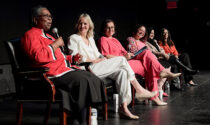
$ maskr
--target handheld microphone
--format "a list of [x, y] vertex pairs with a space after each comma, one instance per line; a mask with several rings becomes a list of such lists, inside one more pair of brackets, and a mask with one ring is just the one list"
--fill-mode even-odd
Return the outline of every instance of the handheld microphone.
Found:
[[52, 29], [52, 33], [54, 33], [57, 38], [59, 38], [58, 29], [56, 27]]
[[[58, 39], [59, 37], [58, 30], [55, 26], [52, 30], [52, 32]], [[64, 46], [60, 46], [61, 51], [64, 52], [65, 52], [65, 50]]]

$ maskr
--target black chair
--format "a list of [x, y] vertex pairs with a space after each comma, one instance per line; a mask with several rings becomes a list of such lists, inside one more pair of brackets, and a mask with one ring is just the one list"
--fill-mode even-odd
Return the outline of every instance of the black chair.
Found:
[[[52, 104], [57, 103], [59, 104], [60, 116], [60, 125], [66, 125], [67, 123], [67, 115], [69, 115], [70, 114], [66, 112], [68, 111], [63, 110], [63, 106], [61, 98], [58, 92], [56, 92], [56, 88], [51, 80], [47, 78], [46, 73], [48, 70], [48, 68], [34, 68], [29, 65], [29, 61], [27, 61], [27, 56], [23, 51], [21, 48], [20, 42], [20, 38], [19, 38], [8, 41], [6, 41], [5, 44], [9, 55], [12, 68], [12, 72], [14, 77], [16, 90], [17, 111], [17, 125], [21, 125], [21, 123], [23, 112], [23, 103], [34, 103], [38, 104], [42, 103], [46, 103], [47, 105], [46, 111], [44, 119], [44, 124], [47, 124], [50, 117], [51, 109]], [[90, 113], [91, 107], [89, 107], [88, 113], [89, 113], [88, 117], [89, 117], [87, 122], [90, 124]]]
[[[118, 93], [116, 92], [116, 88], [114, 82], [114, 81], [108, 78], [102, 79], [103, 83], [104, 81], [105, 90], [104, 91], [106, 96], [108, 96], [108, 90], [111, 90], [112, 88], [112, 93]], [[103, 107], [103, 111], [104, 109], [103, 114], [104, 120], [108, 120], [108, 106], [107, 102], [106, 102]], [[80, 65], [84, 65], [86, 70], [93, 73], [91, 69], [89, 67], [89, 62], [83, 62], [85, 63]]]

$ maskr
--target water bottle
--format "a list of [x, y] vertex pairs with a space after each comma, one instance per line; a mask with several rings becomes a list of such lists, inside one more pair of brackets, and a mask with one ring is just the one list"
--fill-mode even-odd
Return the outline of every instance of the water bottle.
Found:
[[166, 81], [165, 86], [165, 91], [169, 96], [170, 94], [170, 85], [168, 81]]
[[163, 90], [159, 90], [159, 98], [162, 102], [163, 100]]
[[117, 112], [118, 112], [119, 104], [119, 94], [113, 94], [113, 103], [114, 111]]
[[91, 108], [91, 125], [97, 125], [97, 109], [93, 108]]

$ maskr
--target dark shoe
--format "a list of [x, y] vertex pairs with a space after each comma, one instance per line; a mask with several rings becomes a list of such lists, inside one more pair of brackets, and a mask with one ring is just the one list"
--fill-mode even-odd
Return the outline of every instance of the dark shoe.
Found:
[[198, 73], [200, 71], [198, 70], [193, 70], [189, 69], [191, 70], [185, 70], [192, 75], [194, 75]]
[[174, 60], [177, 65], [179, 66], [185, 71], [191, 74], [192, 75], [194, 75], [198, 73], [200, 71], [198, 70], [194, 70], [186, 66], [180, 61], [177, 59]]

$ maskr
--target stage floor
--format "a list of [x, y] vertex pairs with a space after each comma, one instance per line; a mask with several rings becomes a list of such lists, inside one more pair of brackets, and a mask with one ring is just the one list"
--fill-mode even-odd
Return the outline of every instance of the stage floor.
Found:
[[[113, 112], [111, 103], [109, 106], [109, 116], [107, 121], [104, 121], [100, 115], [98, 121], [98, 125], [210, 125], [210, 71], [199, 71], [201, 72], [194, 76], [194, 81], [200, 85], [193, 87], [187, 86], [184, 91], [171, 90], [169, 97], [164, 97], [164, 100], [168, 102], [168, 106], [157, 106], [151, 103], [145, 104], [141, 102], [137, 102], [134, 108], [129, 109], [134, 113], [141, 117], [139, 120], [134, 120], [120, 119], [118, 113]], [[44, 117], [44, 111], [45, 105], [43, 104], [37, 106], [36, 104], [25, 104], [23, 107], [23, 116], [22, 125], [41, 125]], [[2, 101], [0, 101], [0, 125], [15, 125], [16, 117], [16, 104], [14, 99], [8, 97]], [[51, 117], [49, 121], [48, 125], [59, 125], [59, 120], [58, 105], [54, 105], [53, 108]]]

